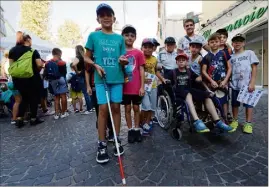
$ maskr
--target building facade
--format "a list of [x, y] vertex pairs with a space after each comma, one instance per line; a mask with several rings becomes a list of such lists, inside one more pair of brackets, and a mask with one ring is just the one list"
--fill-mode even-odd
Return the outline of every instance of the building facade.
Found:
[[205, 23], [203, 24], [207, 23], [207, 20], [209, 20], [213, 18], [226, 9], [235, 3], [237, 2], [235, 1], [202, 1], [202, 24]]
[[4, 16], [4, 10], [0, 5], [0, 38], [7, 36], [6, 35], [5, 21]]
[[205, 25], [200, 31], [200, 35], [201, 33], [206, 39], [217, 30], [221, 28], [226, 28], [229, 34], [228, 41], [231, 45], [231, 38], [238, 33], [246, 34], [246, 44], [245, 48], [248, 49], [253, 50], [259, 59], [260, 63], [258, 66], [258, 71], [256, 81], [256, 86], [268, 86], [268, 16], [268, 1], [263, 1], [238, 1], [228, 8], [220, 13], [215, 17], [208, 21]]

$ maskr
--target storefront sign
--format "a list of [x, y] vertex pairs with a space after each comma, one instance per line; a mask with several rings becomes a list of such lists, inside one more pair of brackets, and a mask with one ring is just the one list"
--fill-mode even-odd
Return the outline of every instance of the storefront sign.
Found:
[[[230, 24], [224, 28], [229, 32], [230, 32], [237, 29], [241, 27], [243, 27], [247, 25], [252, 22], [253, 22], [253, 20], [257, 19], [257, 20], [261, 18], [265, 13], [268, 9], [268, 5], [267, 7], [262, 7], [258, 9], [258, 11], [255, 10], [258, 8], [254, 7], [253, 10], [254, 10], [251, 14], [247, 15], [244, 17], [237, 20], [232, 24]], [[207, 39], [211, 34], [212, 29], [208, 29], [210, 30], [206, 30], [203, 34], [203, 36]]]

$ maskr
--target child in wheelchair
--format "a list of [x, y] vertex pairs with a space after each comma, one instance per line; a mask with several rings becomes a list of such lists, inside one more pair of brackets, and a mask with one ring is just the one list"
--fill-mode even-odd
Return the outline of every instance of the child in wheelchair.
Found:
[[175, 101], [176, 105], [180, 105], [184, 100], [187, 103], [190, 113], [194, 121], [194, 127], [197, 132], [202, 133], [209, 132], [210, 130], [198, 116], [195, 108], [194, 101], [204, 102], [206, 108], [208, 112], [212, 117], [214, 122], [214, 126], [225, 131], [230, 131], [233, 129], [224, 123], [220, 118], [217, 113], [216, 109], [212, 100], [210, 97], [212, 96], [212, 92], [209, 92], [205, 90], [195, 88], [191, 86], [201, 82], [201, 76], [196, 75], [190, 68], [187, 68], [188, 58], [187, 54], [182, 53], [177, 55], [176, 60], [178, 68], [173, 71], [173, 77], [169, 77], [173, 86]]

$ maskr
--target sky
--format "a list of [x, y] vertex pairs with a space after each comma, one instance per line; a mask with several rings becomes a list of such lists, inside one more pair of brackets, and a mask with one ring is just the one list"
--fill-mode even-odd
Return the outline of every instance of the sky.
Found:
[[[96, 20], [96, 8], [101, 2], [109, 4], [114, 9], [120, 28], [123, 26], [123, 1], [53, 1], [52, 5], [52, 9], [50, 19], [50, 30], [55, 38], [57, 34], [57, 30], [59, 25], [63, 24], [64, 20], [69, 19], [74, 21], [79, 25], [83, 35], [86, 38], [89, 33], [97, 27], [99, 26]], [[137, 42], [138, 44], [145, 37], [156, 37], [157, 31], [157, 1], [126, 1], [126, 24], [131, 24], [137, 28], [138, 37]], [[202, 1], [166, 1], [166, 7], [167, 17], [177, 14], [185, 14], [191, 11], [197, 12], [202, 12]], [[1, 5], [4, 9], [4, 16], [14, 28], [15, 30], [19, 30], [20, 10], [19, 1], [1, 1]], [[183, 29], [182, 27], [177, 29]]]

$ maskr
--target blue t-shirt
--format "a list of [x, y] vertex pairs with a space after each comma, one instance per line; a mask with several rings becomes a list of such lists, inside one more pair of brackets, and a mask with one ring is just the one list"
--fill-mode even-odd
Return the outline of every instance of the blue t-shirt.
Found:
[[[104, 33], [101, 31], [96, 31], [98, 32], [93, 32], [89, 35], [85, 48], [89, 50], [93, 51], [93, 55], [95, 59], [95, 63], [99, 65], [105, 70], [106, 74], [106, 79], [108, 84], [117, 84], [124, 83], [124, 77], [123, 68], [121, 64], [119, 62], [119, 58], [121, 55], [125, 55], [126, 52], [124, 38], [120, 35], [115, 33], [109, 34]], [[103, 81], [97, 72], [96, 70], [94, 73], [94, 80], [95, 84], [101, 84], [104, 82]]]
[[207, 66], [207, 72], [210, 77], [215, 81], [221, 81], [225, 79], [227, 72], [227, 63], [230, 59], [231, 58], [229, 54], [226, 54], [223, 50], [219, 50], [214, 56], [214, 54], [210, 52], [204, 57], [203, 56], [202, 64], [206, 64]]

